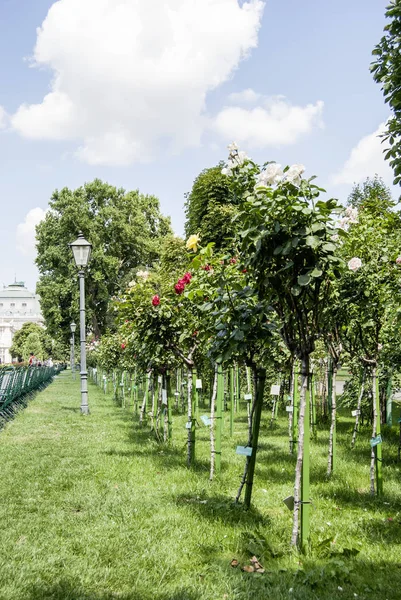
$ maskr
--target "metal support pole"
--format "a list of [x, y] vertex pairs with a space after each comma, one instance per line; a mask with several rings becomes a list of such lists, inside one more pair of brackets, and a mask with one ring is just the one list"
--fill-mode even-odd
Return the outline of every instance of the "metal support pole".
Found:
[[71, 357], [71, 368], [73, 380], [75, 380], [75, 333], [72, 333], [72, 338]]
[[84, 416], [89, 414], [88, 398], [87, 379], [86, 356], [86, 334], [85, 311], [85, 294], [84, 271], [80, 270], [78, 274], [79, 276], [80, 302], [80, 347], [81, 369], [80, 373], [81, 379], [81, 412]]

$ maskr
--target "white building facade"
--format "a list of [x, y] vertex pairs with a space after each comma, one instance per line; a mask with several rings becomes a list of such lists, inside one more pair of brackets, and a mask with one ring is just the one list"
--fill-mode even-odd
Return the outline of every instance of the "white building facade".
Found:
[[20, 329], [25, 322], [33, 322], [42, 325], [44, 321], [40, 311], [39, 298], [35, 293], [31, 292], [25, 287], [24, 282], [14, 282], [14, 283], [0, 290], [0, 359], [2, 364], [13, 362], [9, 350], [11, 346], [14, 333]]

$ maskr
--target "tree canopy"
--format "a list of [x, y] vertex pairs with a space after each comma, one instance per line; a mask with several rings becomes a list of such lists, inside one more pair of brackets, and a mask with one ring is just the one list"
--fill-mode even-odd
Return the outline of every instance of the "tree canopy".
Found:
[[70, 334], [69, 325], [72, 320], [78, 321], [79, 297], [76, 268], [68, 244], [75, 239], [80, 229], [93, 246], [91, 261], [86, 274], [86, 303], [89, 321], [95, 334], [100, 335], [106, 328], [109, 298], [117, 295], [135, 268], [149, 267], [158, 259], [161, 240], [171, 232], [170, 220], [161, 214], [158, 199], [154, 196], [140, 194], [138, 190], [128, 192], [97, 179], [75, 190], [64, 188], [53, 193], [45, 219], [37, 226], [37, 264], [40, 274], [37, 291], [41, 299], [41, 306], [48, 332], [55, 337], [61, 336], [68, 341]]
[[371, 66], [371, 71], [375, 81], [381, 85], [384, 97], [392, 112], [392, 116], [387, 122], [383, 140], [390, 145], [386, 149], [385, 159], [389, 161], [395, 175], [394, 184], [398, 184], [401, 180], [401, 59], [400, 46], [401, 24], [401, 0], [392, 0], [387, 8], [385, 15], [391, 20], [384, 28], [384, 35], [372, 53], [375, 59]]
[[205, 169], [196, 177], [191, 191], [187, 196], [185, 207], [186, 218], [185, 231], [187, 237], [192, 234], [199, 234], [203, 244], [214, 242], [216, 250], [226, 247], [233, 236], [233, 225], [232, 220], [237, 210], [227, 179], [221, 172], [223, 163], [214, 167]]

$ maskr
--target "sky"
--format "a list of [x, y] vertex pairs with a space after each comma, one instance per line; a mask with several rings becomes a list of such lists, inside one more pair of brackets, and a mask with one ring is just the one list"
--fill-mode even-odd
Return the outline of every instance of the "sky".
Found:
[[330, 3], [318, 0], [81, 0], [0, 0], [0, 251], [1, 255], [0, 286], [9, 284], [16, 278], [34, 291], [38, 275], [35, 265], [35, 225], [43, 218], [53, 191], [64, 187], [75, 188], [97, 177], [121, 188], [158, 196], [163, 214], [170, 215], [175, 232], [183, 235], [185, 193], [190, 191], [194, 179], [202, 170], [228, 158], [227, 144], [234, 141], [259, 164], [272, 159], [284, 165], [302, 162], [306, 168], [305, 176], [318, 175], [317, 183], [344, 203], [354, 184], [378, 173], [390, 187], [393, 174], [383, 158], [379, 135], [389, 114], [379, 86], [373, 82], [369, 69], [372, 49], [382, 36], [387, 0], [339, 0]]

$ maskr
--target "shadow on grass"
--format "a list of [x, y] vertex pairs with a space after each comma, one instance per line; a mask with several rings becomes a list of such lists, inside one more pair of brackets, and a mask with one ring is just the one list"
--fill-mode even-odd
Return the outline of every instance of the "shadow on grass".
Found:
[[208, 496], [192, 496], [189, 494], [180, 494], [172, 498], [179, 507], [189, 507], [199, 517], [214, 521], [218, 519], [228, 525], [235, 525], [240, 523], [242, 527], [259, 527], [268, 528], [271, 523], [270, 518], [262, 514], [252, 505], [250, 509], [246, 509], [242, 503], [235, 503], [234, 500], [222, 495]]
[[116, 600], [117, 597], [120, 600], [199, 600], [200, 596], [183, 588], [174, 592], [171, 594], [163, 592], [158, 593], [153, 590], [133, 590], [132, 592], [124, 593], [118, 591], [114, 592], [101, 592], [87, 591], [77, 583], [61, 579], [60, 581], [50, 584], [45, 583], [36, 585], [29, 590], [24, 597], [24, 600]]

